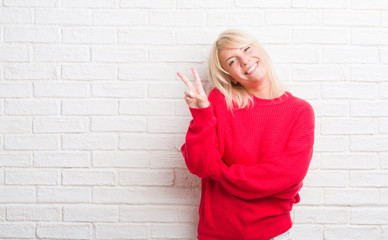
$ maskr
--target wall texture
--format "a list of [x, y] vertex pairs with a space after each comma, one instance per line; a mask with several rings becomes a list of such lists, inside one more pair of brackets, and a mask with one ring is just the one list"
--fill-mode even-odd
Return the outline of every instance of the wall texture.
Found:
[[245, 29], [257, 36], [271, 55], [279, 75], [293, 94], [307, 100], [314, 106], [317, 118], [315, 153], [301, 196], [302, 200], [293, 211], [296, 240], [377, 240], [388, 240], [388, 0], [380, 0], [159, 0], [0, 0], [0, 239], [195, 239], [200, 189], [199, 179], [189, 174], [179, 150], [191, 117], [183, 98], [185, 86], [175, 75], [178, 70], [191, 77], [190, 67], [196, 67], [206, 84], [207, 80], [207, 57], [210, 45], [221, 31], [228, 28]]

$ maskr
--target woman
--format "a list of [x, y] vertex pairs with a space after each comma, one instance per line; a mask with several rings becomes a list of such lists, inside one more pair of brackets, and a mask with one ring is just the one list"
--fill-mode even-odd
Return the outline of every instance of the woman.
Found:
[[314, 137], [314, 113], [310, 104], [286, 91], [280, 85], [272, 68], [269, 57], [254, 37], [244, 32], [236, 30], [227, 30], [220, 34], [212, 47], [209, 60], [209, 76], [214, 87], [207, 98], [197, 72], [193, 69], [195, 87], [183, 74], [177, 73], [189, 89], [185, 94], [185, 100], [189, 107], [193, 118], [187, 131], [186, 140], [181, 149], [187, 166], [191, 173], [201, 178], [201, 200], [199, 212], [198, 240], [247, 240], [292, 239], [290, 210], [294, 204], [300, 201], [298, 193], [302, 186], [302, 181], [306, 175], [312, 157]]

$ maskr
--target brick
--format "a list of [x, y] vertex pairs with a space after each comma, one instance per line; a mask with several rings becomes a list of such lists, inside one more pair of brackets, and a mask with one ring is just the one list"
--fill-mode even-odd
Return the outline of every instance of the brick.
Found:
[[147, 119], [147, 129], [149, 133], [182, 133], [186, 132], [189, 124], [192, 118], [177, 118], [171, 119], [171, 117], [153, 117]]
[[[350, 74], [350, 79], [354, 81], [358, 81], [377, 82], [386, 82], [388, 79], [388, 71], [386, 67], [377, 65], [359, 65], [355, 66], [351, 66], [350, 70], [351, 76]], [[365, 74], [367, 70], [368, 74]]]
[[388, 98], [388, 83], [381, 83], [380, 86], [380, 94], [381, 98]]
[[324, 10], [323, 15], [323, 21], [324, 25], [349, 26], [374, 26], [379, 25], [380, 19], [378, 11], [369, 10], [351, 10], [345, 9], [343, 10]]
[[77, 80], [112, 80], [117, 78], [117, 66], [110, 64], [62, 64], [62, 79]]
[[140, 134], [124, 134], [120, 136], [119, 143], [119, 149], [124, 150], [122, 149], [139, 150], [166, 150], [170, 149], [170, 150], [174, 147], [175, 143], [175, 139], [174, 137], [170, 135], [150, 134], [144, 134], [138, 133]]
[[172, 171], [160, 170], [129, 170], [127, 171], [119, 171], [119, 184], [122, 185], [130, 185], [151, 186], [172, 186], [174, 179], [174, 172]]
[[65, 185], [91, 185], [95, 186], [102, 185], [115, 185], [117, 181], [116, 179], [117, 179], [116, 175], [114, 171], [102, 170], [94, 170], [89, 169], [85, 170], [66, 170], [62, 171], [62, 184]]
[[117, 187], [113, 188], [101, 187], [95, 187], [93, 193], [93, 202], [97, 203], [124, 204], [181, 204], [188, 205], [197, 204], [199, 200], [200, 196], [200, 189], [176, 188], [155, 187], [139, 188], [127, 188]]
[[7, 207], [7, 219], [11, 221], [61, 221], [62, 211], [61, 207], [57, 206], [43, 205], [11, 205]]
[[37, 190], [37, 201], [39, 202], [54, 203], [81, 203], [90, 202], [91, 198], [91, 189], [88, 187], [38, 187]]
[[388, 11], [381, 11], [381, 25], [384, 26], [388, 26]]
[[174, 10], [149, 10], [149, 25], [166, 26], [202, 26], [206, 25], [206, 16], [203, 11], [193, 10], [182, 10], [178, 11]]
[[187, 103], [181, 100], [177, 101], [175, 101], [174, 110], [175, 108], [175, 115], [179, 116], [188, 117], [191, 115], [191, 114], [188, 107]]
[[[213, 8], [221, 9], [226, 8], [234, 8], [234, 1], [230, 0], [215, 0], [211, 1], [201, 0], [197, 1], [183, 0], [177, 0], [176, 4], [178, 9], [193, 9], [202, 8], [206, 9]], [[139, 1], [141, 0], [137, 0]]]
[[317, 63], [319, 62], [319, 54], [317, 49], [316, 48], [304, 47], [282, 47], [278, 46], [280, 47], [266, 47], [267, 51], [271, 57], [273, 63], [304, 63], [308, 64]]
[[35, 9], [35, 23], [42, 24], [61, 24], [84, 25], [90, 25], [92, 22], [92, 18], [90, 10], [84, 9], [80, 10], [76, 9], [77, 10], [71, 9], [57, 9], [55, 8], [45, 9]]
[[315, 114], [316, 117], [343, 117], [348, 116], [348, 115], [350, 111], [350, 106], [349, 101], [345, 100], [330, 100], [324, 99], [326, 100], [311, 100], [309, 101], [313, 107]]
[[32, 96], [32, 88], [30, 84], [28, 83], [0, 83], [0, 97], [7, 98], [18, 98], [23, 97], [27, 98]]
[[93, 96], [98, 97], [111, 97], [118, 98], [122, 97], [129, 98], [142, 98], [146, 97], [147, 93], [147, 86], [143, 83], [121, 82], [119, 83], [97, 83], [93, 84], [92, 91]]
[[201, 183], [201, 179], [194, 175], [189, 172], [188, 169], [181, 170], [179, 169], [175, 169], [175, 175], [174, 182], [174, 186], [187, 187], [200, 187]]
[[388, 9], [388, 4], [386, 1], [382, 0], [370, 0], [367, 2], [360, 0], [353, 0], [352, 3], [352, 8], [359, 9], [374, 9], [379, 10], [384, 9]]
[[304, 225], [298, 224], [293, 226], [294, 230], [294, 235], [295, 239], [302, 240], [309, 240], [313, 239], [318, 240], [323, 240], [323, 230], [324, 226], [311, 224], [307, 225]]
[[333, 119], [321, 119], [321, 134], [338, 135], [344, 135], [342, 134], [348, 135], [353, 134], [351, 135], [368, 134], [373, 134], [377, 133], [378, 129], [378, 122], [376, 119], [368, 118], [357, 119], [353, 118], [349, 119], [349, 118], [342, 119], [337, 118]]
[[135, 205], [133, 206], [124, 206], [120, 207], [120, 222], [145, 222], [143, 223], [152, 222], [194, 222], [198, 221], [198, 207], [194, 206], [170, 206], [166, 205], [156, 206], [149, 206]]
[[377, 169], [379, 165], [379, 156], [375, 153], [362, 153], [355, 152], [357, 153], [322, 153], [322, 169], [342, 169], [346, 170], [353, 169]]
[[388, 108], [386, 107], [388, 103], [388, 101], [357, 101], [355, 100], [351, 102], [351, 116], [358, 116], [379, 117], [384, 117], [388, 115]]
[[303, 187], [299, 193], [300, 195], [300, 199], [301, 199], [299, 204], [304, 205], [302, 206], [311, 205], [321, 205], [323, 204], [324, 194], [324, 190], [321, 188]]
[[4, 136], [4, 149], [9, 150], [57, 150], [59, 147], [59, 137], [54, 135], [6, 135], [8, 136]]
[[34, 167], [45, 168], [50, 168], [52, 167], [57, 168], [78, 167], [76, 168], [85, 167], [89, 167], [90, 152], [60, 152], [56, 153], [50, 152], [34, 152]]
[[0, 207], [0, 222], [2, 222], [6, 220], [6, 208], [4, 207]]
[[95, 223], [96, 233], [96, 238], [99, 239], [147, 239], [149, 235], [149, 225], [147, 224], [142, 224], [132, 223], [128, 224], [118, 223], [107, 224], [97, 223], [96, 225]]
[[172, 31], [164, 30], [153, 30], [149, 29], [145, 30], [140, 29], [140, 30], [136, 29], [126, 28], [121, 28], [118, 35], [119, 37], [118, 39], [119, 43], [123, 44], [142, 45], [146, 44], [147, 45], [172, 45], [174, 42], [174, 35]]
[[386, 188], [380, 188], [379, 191], [380, 193], [379, 204], [383, 205], [387, 205], [388, 203], [388, 189]]
[[351, 186], [360, 187], [387, 187], [388, 185], [388, 172], [384, 171], [380, 171], [376, 172], [377, 171], [352, 171], [350, 177], [351, 175]]
[[368, 30], [370, 29], [356, 30], [356, 29], [352, 31], [352, 44], [365, 45], [384, 45], [387, 43], [388, 39], [388, 31], [386, 30], [381, 29], [377, 30]]
[[298, 28], [293, 30], [292, 35], [292, 41], [299, 44], [301, 43], [326, 44], [348, 44], [350, 39], [350, 30], [342, 29], [336, 29], [316, 28]]
[[118, 104], [116, 100], [112, 100], [103, 99], [99, 100], [62, 100], [62, 114], [65, 115], [80, 115], [84, 116], [95, 115], [116, 115], [118, 110]]
[[30, 167], [32, 162], [32, 158], [31, 154], [27, 154], [19, 152], [14, 152], [16, 153], [9, 152], [11, 153], [1, 153], [0, 156], [0, 167]]
[[341, 188], [332, 189], [326, 187], [324, 196], [325, 198], [325, 205], [336, 205], [349, 206], [349, 205], [353, 206], [368, 205], [368, 206], [377, 204], [379, 197], [379, 191], [376, 189], [363, 189], [351, 188], [347, 189]]
[[151, 225], [151, 236], [154, 238], [181, 238], [179, 239], [191, 238], [195, 237], [197, 234], [197, 228], [198, 227], [193, 224], [177, 223], [169, 223], [159, 224], [155, 223]]
[[[192, 30], [177, 30], [176, 33], [176, 43], [179, 44], [183, 44], [187, 45], [192, 44], [209, 44], [213, 42], [216, 39], [220, 32], [219, 31], [209, 30], [200, 30], [194, 29]], [[198, 3], [199, 1], [194, 2], [190, 0], [190, 2], [194, 3]]]
[[328, 47], [322, 49], [322, 63], [358, 63], [362, 64], [369, 63], [376, 63], [378, 58], [378, 53], [377, 49], [372, 48], [360, 47]]
[[55, 64], [47, 63], [41, 64], [43, 63], [14, 63], [5, 65], [4, 71], [6, 72], [4, 76], [6, 80], [57, 80], [57, 67]]
[[33, 1], [25, 0], [4, 0], [4, 6], [11, 7], [52, 7], [56, 6], [56, 0], [37, 0]]
[[110, 28], [94, 28], [88, 27], [86, 28], [64, 28], [63, 31], [63, 42], [66, 43], [94, 43], [101, 44], [112, 43], [116, 43], [117, 41], [117, 30]]
[[293, 66], [292, 73], [292, 79], [296, 81], [336, 81], [336, 82], [340, 81], [344, 81], [348, 79], [348, 73], [346, 69], [342, 66], [331, 64], [300, 64]]
[[349, 5], [348, 4], [346, 0], [318, 0], [314, 1], [306, 0], [292, 0], [292, 7], [295, 8], [310, 8], [315, 9], [315, 8], [319, 9], [324, 8], [324, 9], [329, 8], [337, 9], [338, 8], [345, 8]]
[[349, 181], [349, 175], [345, 170], [343, 171], [339, 171], [331, 170], [333, 171], [324, 170], [326, 171], [318, 170], [311, 170], [313, 171], [309, 171], [308, 176], [307, 174], [305, 181], [304, 179], [305, 186], [312, 187], [345, 187], [348, 185]]
[[209, 10], [207, 13], [207, 21], [209, 26], [239, 26], [243, 25], [248, 26], [258, 26], [263, 25], [263, 14], [261, 11], [247, 10], [226, 10], [222, 11], [216, 10]]
[[146, 126], [146, 119], [138, 117], [129, 117], [115, 116], [113, 117], [92, 117], [91, 122], [91, 129], [92, 131], [101, 132], [142, 132], [146, 131], [147, 127]]
[[31, 223], [0, 223], [0, 237], [5, 238], [34, 238], [35, 236], [35, 224]]
[[[33, 186], [29, 187], [23, 186], [1, 186], [0, 189], [1, 193], [0, 198], [0, 202], [3, 203], [30, 203], [35, 202], [35, 187]], [[0, 233], [2, 232], [0, 229]]]
[[326, 152], [324, 151], [331, 152], [342, 152], [348, 150], [349, 142], [348, 138], [344, 136], [318, 136], [315, 138], [314, 149], [315, 151], [319, 151]]
[[64, 221], [79, 222], [84, 222], [88, 221], [97, 222], [117, 222], [119, 218], [119, 208], [116, 206], [106, 206], [98, 205], [100, 206], [92, 205], [76, 205], [74, 206], [67, 206], [63, 207], [63, 217]]
[[303, 223], [307, 223], [312, 224], [310, 223], [318, 224], [316, 223], [325, 224], [347, 224], [349, 220], [350, 215], [350, 211], [346, 208], [334, 207], [300, 207], [295, 209], [295, 224]]
[[[9, 45], [7, 44], [0, 44], [0, 61], [3, 62], [19, 62], [28, 61], [30, 57], [30, 54], [27, 46], [18, 45], [14, 44]], [[2, 19], [1, 16], [1, 11], [0, 14], [0, 19]]]
[[384, 152], [380, 152], [379, 155], [380, 155], [381, 163], [381, 168], [386, 169], [388, 168], [388, 153]]
[[351, 210], [351, 224], [376, 225], [377, 224], [387, 224], [388, 222], [388, 208], [384, 207], [366, 207], [364, 208], [355, 208]]
[[200, 63], [205, 61], [208, 57], [208, 49], [205, 47], [200, 47], [194, 46], [192, 47], [171, 47], [157, 48], [153, 48], [149, 50], [149, 58], [150, 62], [180, 62], [178, 63], [185, 62], [195, 62]]
[[382, 136], [378, 136], [372, 135], [374, 136], [367, 135], [363, 135], [365, 136], [352, 136], [351, 138], [350, 145], [350, 149], [353, 151], [388, 151], [388, 139], [386, 136], [380, 135]]
[[[186, 165], [181, 152], [179, 151], [151, 151], [150, 154], [149, 158], [151, 162], [151, 168], [160, 169], [166, 168], [169, 169], [174, 168], [187, 169]], [[182, 144], [179, 145], [182, 146]]]
[[179, 82], [174, 82], [176, 83], [153, 83], [149, 85], [149, 97], [154, 98], [160, 98], [164, 100], [167, 99], [180, 99], [184, 102], [184, 92], [188, 89], [184, 84]]
[[150, 165], [149, 154], [144, 151], [116, 151], [118, 152], [108, 151], [105, 152], [101, 151], [93, 151], [93, 167], [112, 167], [135, 168], [148, 168]]
[[6, 170], [5, 173], [5, 184], [16, 185], [57, 185], [59, 184], [60, 174], [58, 171], [54, 170], [29, 170], [24, 169], [20, 170]]
[[132, 3], [132, 7], [137, 8], [154, 8], [158, 9], [165, 8], [173, 8], [174, 4], [175, 5], [172, 0], [122, 0], [121, 2], [121, 6], [127, 6]]
[[388, 133], [388, 118], [382, 118], [384, 119], [380, 119], [379, 122], [379, 132], [384, 133]]
[[88, 97], [89, 93], [89, 84], [87, 83], [69, 83], [71, 82], [61, 83], [56, 82], [54, 83], [34, 83], [34, 96], [37, 97], [62, 97], [64, 98], [69, 97]]
[[70, 134], [68, 135], [64, 135], [62, 138], [62, 148], [64, 149], [81, 150], [111, 150], [116, 149], [117, 145], [117, 138], [115, 135], [111, 134], [86, 134], [78, 135], [74, 134]]
[[161, 65], [157, 64], [120, 64], [119, 69], [119, 79], [124, 80], [131, 80], [135, 81], [146, 80], [159, 80], [174, 79], [176, 76], [176, 69], [173, 67], [165, 64]]
[[281, 24], [282, 25], [296, 25], [300, 24], [305, 25], [320, 25], [321, 23], [321, 12], [316, 10], [269, 10], [265, 12], [265, 23], [269, 25]]
[[131, 115], [150, 115], [154, 116], [163, 115], [167, 115], [171, 116], [174, 115], [174, 106], [173, 102], [169, 101], [161, 100], [120, 100], [119, 103], [119, 114], [122, 115], [128, 114]]
[[352, 240], [373, 239], [379, 239], [381, 234], [379, 228], [375, 227], [353, 226], [330, 226], [325, 229], [324, 235], [324, 239], [331, 240], [339, 239], [348, 240]]
[[62, 2], [62, 6], [68, 8], [102, 8], [104, 9], [109, 8], [115, 8], [118, 6], [119, 0], [85, 0], [81, 1], [75, 0], [63, 0]]
[[[0, 9], [0, 24], [25, 24], [32, 23], [33, 21], [33, 17], [32, 12], [31, 10], [27, 8], [28, 9], [19, 8], [21, 9], [13, 8], [4, 8]], [[9, 1], [4, 1], [7, 2]]]
[[60, 29], [55, 27], [44, 27], [41, 26], [37, 27], [5, 27], [5, 34], [4, 38], [5, 42], [11, 42], [42, 43], [56, 43], [60, 42]]
[[98, 25], [107, 26], [105, 25], [114, 26], [142, 26], [147, 25], [147, 18], [148, 14], [146, 10], [94, 10], [93, 13], [93, 25]]
[[32, 126], [32, 121], [30, 118], [20, 117], [1, 117], [0, 120], [0, 133], [10, 134], [14, 133], [18, 133], [27, 134], [31, 132]]
[[86, 62], [90, 60], [90, 54], [89, 47], [85, 46], [60, 45], [56, 46], [50, 45], [45, 46], [35, 46], [34, 51], [34, 57], [35, 61], [40, 62]]
[[378, 94], [378, 86], [375, 84], [368, 83], [362, 84], [364, 83], [351, 84], [348, 83], [344, 84], [323, 84], [322, 87], [322, 94], [323, 98], [351, 99], [352, 98], [359, 99], [363, 98], [364, 99], [375, 99]]
[[34, 133], [65, 133], [86, 132], [89, 130], [89, 118], [61, 117], [38, 117], [34, 119], [34, 124], [33, 129]]
[[93, 62], [116, 63], [143, 63], [147, 61], [147, 54], [145, 50], [146, 49], [136, 48], [129, 48], [121, 46], [117, 47], [109, 47], [111, 46], [100, 47], [94, 46], [96, 47], [92, 47], [92, 60]]
[[36, 234], [38, 238], [64, 239], [75, 239], [79, 240], [84, 239], [92, 239], [92, 224], [83, 224], [79, 223], [75, 224], [65, 223], [46, 223], [44, 224], [42, 223], [37, 225], [36, 230]]

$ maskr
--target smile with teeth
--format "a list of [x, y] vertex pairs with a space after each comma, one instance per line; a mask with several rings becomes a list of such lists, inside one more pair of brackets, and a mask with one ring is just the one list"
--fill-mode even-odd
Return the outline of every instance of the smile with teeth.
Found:
[[249, 74], [250, 73], [255, 69], [256, 69], [256, 68], [258, 65], [257, 61], [245, 74]]

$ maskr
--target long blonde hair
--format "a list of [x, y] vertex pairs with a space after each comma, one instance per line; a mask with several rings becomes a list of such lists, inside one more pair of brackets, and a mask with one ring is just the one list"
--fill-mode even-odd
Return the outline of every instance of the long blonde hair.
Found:
[[277, 97], [280, 93], [284, 91], [284, 87], [280, 82], [274, 71], [270, 58], [268, 54], [254, 36], [240, 30], [230, 29], [221, 33], [213, 44], [210, 53], [208, 65], [209, 65], [209, 77], [212, 85], [220, 91], [225, 97], [228, 109], [233, 110], [234, 108], [234, 102], [237, 106], [237, 108], [242, 108], [249, 107], [254, 105], [253, 97], [248, 92], [241, 84], [233, 84], [231, 76], [222, 68], [219, 58], [219, 50], [226, 48], [239, 48], [247, 44], [252, 44], [260, 50], [264, 55], [268, 64], [267, 71], [270, 81], [270, 93], [273, 98]]

